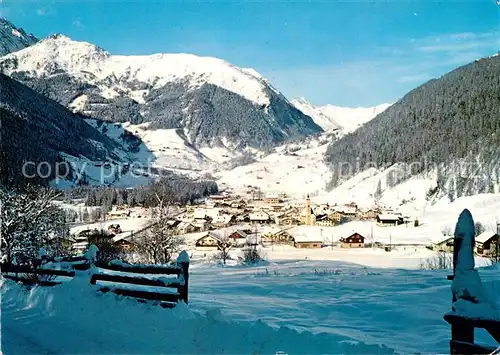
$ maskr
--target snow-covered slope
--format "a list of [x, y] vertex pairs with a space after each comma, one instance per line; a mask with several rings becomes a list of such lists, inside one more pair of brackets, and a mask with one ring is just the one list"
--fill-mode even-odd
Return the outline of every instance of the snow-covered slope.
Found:
[[[449, 270], [417, 270], [370, 268], [338, 261], [313, 261], [297, 260], [276, 261], [253, 267], [230, 266], [222, 267], [192, 262], [190, 269], [189, 306], [182, 304], [171, 310], [108, 293], [100, 295], [89, 283], [89, 278], [79, 275], [71, 281], [52, 287], [35, 287], [28, 291], [21, 285], [9, 280], [0, 280], [2, 322], [2, 351], [8, 354], [64, 354], [77, 352], [84, 354], [157, 354], [162, 353], [219, 354], [364, 354], [446, 353], [449, 348], [449, 327], [442, 319], [442, 315], [449, 311], [451, 299], [450, 282], [446, 280]], [[497, 266], [479, 269], [485, 289], [493, 296], [497, 295], [500, 284]], [[351, 254], [359, 254], [358, 258], [381, 260], [389, 264], [392, 258], [382, 250], [376, 259], [361, 250], [350, 250]], [[486, 344], [492, 343], [486, 332], [477, 332], [477, 341]], [[325, 249], [314, 251], [307, 251], [329, 253]]]
[[284, 141], [320, 133], [322, 129], [308, 116], [297, 109], [259, 74], [251, 69], [241, 69], [220, 59], [186, 54], [159, 54], [139, 56], [112, 55], [103, 49], [89, 43], [74, 41], [64, 35], [54, 35], [29, 48], [0, 58], [0, 67], [2, 71], [76, 112], [80, 112], [93, 117], [113, 122], [150, 123], [150, 129], [179, 129], [179, 134], [187, 143], [197, 146], [223, 146], [238, 149], [248, 146], [259, 148], [269, 147]]
[[332, 105], [318, 106], [314, 106], [302, 97], [291, 101], [291, 103], [304, 113], [313, 118], [314, 121], [325, 130], [338, 129], [342, 130], [344, 134], [351, 132], [370, 120], [383, 111], [388, 108], [391, 104], [382, 104], [372, 107], [361, 107], [355, 108], [341, 107]]
[[12, 23], [5, 19], [0, 18], [0, 57], [10, 53], [23, 49], [36, 43], [39, 40], [31, 34], [25, 32], [23, 29], [15, 27]]
[[266, 86], [257, 77], [220, 59], [208, 57], [200, 57], [189, 54], [160, 54], [137, 56], [112, 55], [104, 50], [90, 43], [74, 41], [63, 35], [55, 35], [41, 41], [35, 48], [13, 55], [19, 62], [16, 70], [29, 72], [38, 76], [44, 76], [53, 74], [59, 69], [75, 75], [85, 77], [91, 73], [93, 78], [86, 77], [88, 81], [93, 82], [104, 80], [114, 77], [118, 80], [106, 90], [110, 90], [109, 95], [118, 95], [123, 91], [130, 92], [130, 87], [126, 84], [134, 81], [151, 84], [154, 88], [158, 88], [171, 81], [188, 79], [190, 88], [200, 87], [203, 83], [210, 83], [239, 94], [257, 104], [262, 105], [269, 104], [269, 98], [265, 92]]
[[[55, 178], [77, 180], [81, 164], [73, 165], [75, 158], [87, 164], [96, 162], [120, 165], [125, 161], [129, 161], [127, 144], [120, 144], [106, 137], [86, 123], [81, 116], [75, 114], [50, 99], [46, 98], [7, 76], [0, 74], [0, 115], [1, 119], [0, 134], [2, 138], [0, 142], [0, 165], [2, 169], [0, 176], [0, 183], [20, 183], [28, 176], [51, 180]], [[63, 161], [72, 164], [62, 166]]]

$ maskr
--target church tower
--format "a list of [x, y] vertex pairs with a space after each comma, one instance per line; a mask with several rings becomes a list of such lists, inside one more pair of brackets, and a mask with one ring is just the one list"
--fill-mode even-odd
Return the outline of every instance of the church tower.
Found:
[[304, 220], [304, 224], [310, 226], [315, 224], [315, 216], [313, 216], [311, 207], [311, 203], [309, 195], [309, 193], [306, 198], [305, 213]]

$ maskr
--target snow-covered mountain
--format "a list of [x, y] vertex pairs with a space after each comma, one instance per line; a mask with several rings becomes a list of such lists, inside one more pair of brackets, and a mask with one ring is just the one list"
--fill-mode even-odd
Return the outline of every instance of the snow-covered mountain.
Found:
[[31, 34], [25, 32], [23, 29], [15, 27], [12, 23], [6, 20], [7, 19], [0, 18], [0, 57], [10, 53], [23, 49], [36, 43], [39, 40]]
[[[132, 135], [123, 135], [117, 139], [112, 139], [86, 123], [83, 117], [77, 115], [55, 102], [35, 92], [29, 88], [5, 75], [0, 74], [0, 115], [1, 119], [0, 136], [0, 185], [22, 183], [25, 177], [30, 176], [50, 180], [58, 177], [66, 181], [75, 181], [80, 178], [78, 169], [83, 166], [96, 166], [96, 162], [119, 166], [136, 159], [128, 154], [141, 148], [141, 141]], [[105, 180], [101, 179], [103, 184], [113, 180], [112, 176]], [[86, 175], [91, 179], [91, 172], [87, 168]], [[97, 178], [103, 172], [99, 170], [95, 172]]]
[[344, 134], [352, 132], [373, 118], [380, 113], [386, 110], [391, 104], [382, 104], [372, 107], [362, 107], [354, 108], [342, 107], [331, 105], [319, 106], [315, 106], [302, 97], [291, 101], [292, 104], [308, 116], [312, 117], [315, 122], [325, 130], [337, 129], [342, 130]]
[[176, 129], [186, 142], [195, 146], [223, 146], [232, 150], [248, 146], [260, 149], [293, 139], [319, 133], [323, 130], [309, 117], [296, 108], [261, 76], [252, 69], [241, 69], [220, 59], [186, 54], [159, 54], [140, 56], [113, 55], [90, 43], [74, 41], [64, 35], [54, 35], [28, 48], [0, 58], [0, 67], [3, 72], [75, 111], [97, 118], [115, 122], [150, 123], [150, 129]]

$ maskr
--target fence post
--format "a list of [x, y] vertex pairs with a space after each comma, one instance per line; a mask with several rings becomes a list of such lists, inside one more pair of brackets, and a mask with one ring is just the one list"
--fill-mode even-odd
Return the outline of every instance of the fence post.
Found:
[[[474, 222], [472, 216], [466, 208], [461, 214], [457, 222], [454, 238], [453, 263], [453, 282], [456, 282], [457, 276], [457, 265], [460, 265], [459, 270], [461, 272], [465, 272], [463, 264], [466, 263], [466, 270], [470, 267], [474, 268], [474, 229]], [[454, 341], [464, 342], [474, 344], [474, 326], [468, 323], [463, 323], [451, 322], [451, 332], [450, 353], [455, 355], [456, 351], [453, 345]], [[452, 311], [455, 311], [454, 303], [458, 300], [455, 290], [453, 290], [452, 307]], [[469, 247], [471, 249], [468, 255], [464, 254]], [[462, 252], [462, 246], [466, 243], [467, 247]]]
[[187, 305], [188, 301], [188, 292], [189, 270], [189, 265], [190, 261], [189, 254], [184, 249], [179, 255], [177, 259], [177, 264], [181, 267], [182, 271], [183, 281], [184, 279], [184, 285], [179, 286], [179, 291], [180, 297]]

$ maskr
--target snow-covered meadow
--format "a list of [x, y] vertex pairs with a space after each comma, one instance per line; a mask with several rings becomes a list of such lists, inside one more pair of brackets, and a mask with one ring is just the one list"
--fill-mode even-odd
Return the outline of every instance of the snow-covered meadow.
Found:
[[[170, 310], [110, 294], [99, 294], [88, 283], [88, 278], [76, 277], [70, 282], [51, 288], [40, 288], [29, 291], [10, 281], [4, 281], [1, 287], [2, 301], [2, 351], [7, 354], [51, 353], [56, 354], [79, 353], [122, 353], [273, 354], [280, 351], [290, 354], [306, 353], [351, 354], [422, 353], [444, 353], [448, 352], [449, 327], [441, 317], [451, 308], [451, 283], [445, 279], [449, 271], [431, 271], [390, 268], [372, 268], [340, 261], [276, 260], [252, 267], [239, 265], [227, 266], [195, 261], [191, 264], [189, 303]], [[488, 290], [498, 296], [500, 292], [499, 267], [480, 268], [480, 273]], [[490, 342], [486, 334], [478, 334], [478, 341]]]

